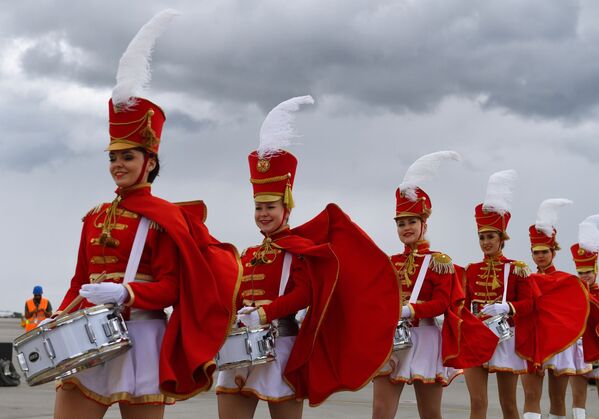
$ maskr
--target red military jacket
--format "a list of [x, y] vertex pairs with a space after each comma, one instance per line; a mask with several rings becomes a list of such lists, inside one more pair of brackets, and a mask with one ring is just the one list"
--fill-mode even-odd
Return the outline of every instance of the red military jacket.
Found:
[[[463, 310], [464, 293], [450, 257], [442, 253], [431, 251], [428, 242], [422, 241], [414, 248], [407, 247], [402, 254], [390, 256], [397, 273], [401, 286], [402, 305], [408, 304], [426, 255], [431, 254], [429, 265], [424, 267], [427, 271], [416, 303], [410, 305], [413, 312], [412, 325], [417, 326], [420, 319], [432, 318], [444, 314], [442, 333], [442, 355], [444, 364], [456, 368], [466, 368], [479, 365], [490, 358], [495, 349], [497, 338], [492, 332], [477, 319], [468, 312]], [[476, 347], [472, 347], [472, 342], [481, 342]]]
[[[241, 264], [236, 250], [231, 245], [219, 242], [210, 235], [204, 223], [205, 208], [201, 202], [190, 202], [177, 205], [153, 196], [149, 184], [142, 184], [123, 190], [116, 190], [119, 195], [111, 204], [102, 204], [90, 211], [84, 218], [76, 271], [60, 309], [64, 308], [77, 296], [80, 286], [106, 270], [108, 281], [122, 282], [127, 263], [141, 215], [152, 220], [135, 280], [127, 284], [131, 298], [127, 304], [136, 308], [154, 310], [173, 305], [173, 312], [167, 325], [160, 352], [160, 386], [163, 393], [177, 399], [184, 399], [211, 388], [215, 366], [213, 359], [226, 339], [235, 314], [233, 307], [241, 275]], [[79, 307], [89, 304], [84, 301]]]
[[[60, 312], [77, 297], [81, 286], [100, 276], [102, 272], [106, 272], [105, 282], [122, 283], [136, 232], [141, 218], [139, 214], [127, 210], [122, 207], [121, 201], [130, 197], [140, 197], [151, 194], [148, 184], [123, 192], [113, 203], [103, 203], [90, 210], [84, 217], [76, 269], [68, 290], [59, 308]], [[150, 292], [136, 292], [134, 298], [127, 304], [142, 309], [161, 309], [175, 304], [178, 297], [178, 258], [177, 248], [171, 237], [156, 223], [151, 223], [135, 280], [144, 283], [155, 283]], [[109, 239], [103, 239], [102, 234], [109, 215], [113, 216], [108, 222], [112, 223]], [[93, 306], [86, 299], [73, 310]]]
[[584, 358], [586, 362], [593, 363], [599, 361], [599, 285], [595, 282], [588, 287], [590, 296], [589, 300], [590, 306], [590, 311], [585, 331], [583, 335], [583, 342]]
[[504, 268], [508, 265], [509, 273], [506, 299], [511, 308], [511, 316], [527, 316], [532, 312], [534, 304], [528, 278], [530, 271], [524, 262], [511, 260], [501, 254], [492, 258], [486, 258], [481, 262], [469, 264], [465, 269], [465, 280], [464, 287], [466, 295], [465, 307], [475, 314], [480, 313], [485, 305], [502, 302], [504, 287]]
[[280, 231], [265, 239], [261, 245], [251, 247], [245, 250], [241, 258], [243, 269], [243, 275], [236, 303], [236, 309], [246, 306], [262, 307], [261, 313], [264, 323], [269, 323], [273, 320], [293, 314], [309, 305], [311, 297], [310, 281], [307, 271], [306, 262], [302, 256], [292, 254], [292, 261], [288, 281], [283, 295], [279, 297], [279, 290], [281, 279], [284, 259], [286, 251], [271, 244], [276, 241], [290, 235], [289, 227], [285, 226]]
[[450, 257], [442, 253], [431, 251], [427, 241], [420, 241], [414, 249], [407, 245], [403, 253], [391, 256], [391, 260], [398, 273], [401, 283], [402, 305], [408, 304], [426, 254], [431, 254], [429, 265], [424, 268], [428, 270], [425, 277], [416, 303], [411, 305], [413, 312], [413, 325], [418, 326], [418, 319], [431, 318], [445, 313], [451, 302], [451, 293], [453, 278], [455, 271]]

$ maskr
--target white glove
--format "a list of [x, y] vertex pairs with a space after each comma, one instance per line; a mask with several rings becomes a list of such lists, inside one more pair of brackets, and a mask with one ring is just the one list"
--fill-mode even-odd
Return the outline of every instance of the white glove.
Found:
[[86, 284], [81, 287], [79, 294], [93, 304], [115, 303], [120, 306], [127, 298], [128, 294], [127, 290], [123, 285], [115, 283], [110, 283], [91, 284]]
[[237, 311], [237, 315], [238, 320], [242, 322], [245, 326], [251, 329], [255, 329], [261, 325], [260, 318], [257, 309], [254, 307], [244, 307]]
[[494, 316], [509, 313], [510, 309], [510, 308], [507, 302], [503, 303], [497, 303], [486, 305], [482, 310], [482, 314], [484, 314], [490, 316]]
[[411, 318], [412, 316], [412, 312], [409, 306], [408, 305], [404, 305], [403, 307], [402, 305], [401, 316], [403, 318]]

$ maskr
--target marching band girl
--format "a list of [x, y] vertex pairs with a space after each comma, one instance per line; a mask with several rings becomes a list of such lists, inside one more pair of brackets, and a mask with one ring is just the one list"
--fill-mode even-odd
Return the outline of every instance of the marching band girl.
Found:
[[524, 329], [527, 325], [523, 324], [533, 308], [532, 291], [527, 277], [529, 273], [528, 267], [522, 262], [506, 258], [503, 254], [504, 242], [509, 239], [507, 229], [511, 216], [510, 211], [513, 183], [516, 178], [516, 171], [507, 170], [493, 173], [489, 179], [485, 201], [475, 207], [475, 218], [477, 226], [479, 242], [484, 258], [482, 262], [469, 264], [465, 269], [466, 308], [482, 319], [500, 315], [509, 315], [509, 324], [516, 337], [507, 339], [498, 343], [491, 357], [481, 365], [466, 369], [464, 373], [470, 397], [471, 407], [470, 419], [486, 418], [488, 402], [487, 385], [489, 373], [496, 373], [500, 403], [504, 418], [519, 418], [516, 396], [518, 374], [524, 374], [527, 369], [526, 361], [517, 354], [525, 336]]
[[[597, 283], [597, 261], [599, 249], [599, 215], [594, 215], [586, 218], [579, 226], [579, 242], [571, 246], [571, 253], [579, 278], [588, 288], [590, 296], [590, 311], [585, 332], [582, 339], [584, 358], [585, 362], [594, 363], [599, 360], [599, 342], [597, 330], [599, 323], [599, 287]], [[599, 375], [599, 369], [595, 369], [583, 375], [571, 375], [570, 382], [572, 390], [572, 419], [584, 419], [586, 415], [587, 381], [590, 378], [598, 379]]]
[[[220, 419], [252, 419], [259, 400], [267, 401], [272, 419], [302, 418], [303, 399], [308, 398], [311, 405], [320, 405], [333, 391], [358, 389], [367, 383], [389, 355], [395, 324], [392, 318], [398, 309], [397, 304], [380, 305], [386, 295], [398, 292], [394, 272], [385, 254], [333, 204], [313, 220], [292, 230], [288, 223], [294, 203], [292, 193], [297, 164], [296, 156], [282, 149], [294, 135], [292, 127], [293, 113], [300, 105], [314, 103], [310, 95], [290, 99], [280, 104], [271, 111], [263, 123], [260, 134], [260, 147], [248, 156], [254, 202], [254, 221], [264, 238], [261, 244], [246, 249], [242, 255], [243, 277], [237, 300], [238, 320], [252, 330], [276, 322], [276, 358], [270, 362], [219, 371], [216, 389]], [[296, 313], [309, 307], [300, 329], [295, 320]], [[331, 353], [344, 355], [332, 359]], [[364, 341], [373, 346], [363, 348]], [[355, 315], [359, 307], [360, 316]]]
[[525, 394], [524, 419], [541, 419], [540, 403], [545, 369], [550, 371], [548, 381], [550, 405], [549, 418], [566, 418], [565, 395], [570, 375], [585, 374], [591, 370], [591, 366], [583, 361], [582, 344], [577, 341], [585, 330], [589, 307], [588, 294], [584, 286], [578, 278], [564, 272], [557, 271], [553, 264], [556, 251], [560, 249], [556, 239], [557, 209], [572, 202], [564, 199], [548, 199], [541, 203], [535, 224], [529, 227], [532, 257], [539, 273], [530, 275], [530, 280], [536, 282], [541, 294], [535, 301], [535, 353], [529, 366], [532, 371], [522, 377], [522, 382]]
[[455, 279], [455, 271], [450, 257], [443, 253], [432, 251], [426, 238], [427, 222], [432, 210], [431, 198], [418, 185], [439, 167], [440, 162], [447, 160], [460, 160], [459, 154], [451, 151], [443, 151], [423, 156], [414, 162], [407, 171], [403, 181], [396, 192], [396, 205], [395, 220], [399, 239], [404, 245], [404, 253], [390, 256], [401, 282], [401, 305], [400, 318], [411, 320], [412, 347], [393, 352], [388, 362], [383, 366], [374, 380], [373, 397], [373, 419], [395, 418], [400, 397], [405, 384], [413, 384], [417, 399], [418, 409], [421, 417], [430, 418], [441, 418], [441, 403], [443, 386], [447, 386], [462, 371], [443, 366], [442, 345], [441, 333], [435, 322], [435, 317], [442, 315], [448, 310], [451, 304]]
[[[210, 387], [214, 368], [213, 358], [226, 336], [233, 308], [225, 303], [233, 298], [238, 275], [238, 263], [234, 249], [223, 246], [208, 256], [208, 250], [200, 250], [200, 243], [206, 249], [215, 243], [201, 222], [193, 221], [198, 218], [175, 205], [153, 196], [150, 188], [159, 171], [158, 152], [165, 115], [160, 107], [138, 95], [149, 78], [148, 59], [156, 38], [177, 13], [168, 9], [158, 14], [140, 30], [121, 59], [116, 86], [109, 104], [109, 171], [117, 187], [115, 200], [94, 207], [84, 218], [76, 270], [59, 310], [74, 306], [78, 309], [96, 304], [113, 303], [127, 305], [124, 314], [132, 345], [131, 349], [99, 366], [75, 374], [57, 383], [55, 418], [101, 418], [112, 403], [119, 403], [122, 418], [163, 418], [165, 404], [172, 404], [177, 399], [184, 399]], [[175, 306], [168, 328], [163, 307]], [[200, 204], [186, 206], [186, 211], [204, 211]], [[142, 256], [135, 261], [132, 250], [136, 245]], [[192, 295], [202, 295], [201, 308], [193, 300]], [[88, 299], [77, 305], [78, 294]], [[147, 232], [146, 241], [134, 239]], [[89, 284], [98, 278], [106, 279], [101, 283]], [[186, 353], [186, 360], [180, 360], [180, 352]]]

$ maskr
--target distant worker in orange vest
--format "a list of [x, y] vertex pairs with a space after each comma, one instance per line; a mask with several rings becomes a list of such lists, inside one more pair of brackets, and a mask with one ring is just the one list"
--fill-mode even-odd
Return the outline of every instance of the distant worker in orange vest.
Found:
[[25, 331], [27, 332], [35, 328], [44, 320], [52, 316], [52, 308], [48, 299], [42, 297], [43, 289], [40, 285], [36, 285], [33, 289], [33, 298], [26, 300], [24, 314], [24, 323]]

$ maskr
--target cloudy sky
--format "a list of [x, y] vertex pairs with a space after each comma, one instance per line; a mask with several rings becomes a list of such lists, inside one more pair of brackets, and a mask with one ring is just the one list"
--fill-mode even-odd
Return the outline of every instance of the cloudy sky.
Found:
[[290, 149], [300, 160], [294, 193], [297, 205], [291, 221], [297, 225], [310, 219], [329, 202], [337, 202], [389, 254], [402, 250], [394, 229], [394, 192], [409, 165], [422, 154], [449, 149], [461, 152], [464, 162], [443, 164], [436, 178], [423, 185], [434, 203], [428, 232], [434, 248], [448, 252], [459, 265], [481, 259], [473, 217], [474, 206], [483, 200], [489, 174], [512, 167], [519, 175], [505, 255], [531, 263], [527, 227], [535, 221], [538, 204], [546, 198], [570, 198], [575, 204], [560, 211], [559, 239], [564, 248], [555, 261], [559, 269], [574, 271], [567, 248], [577, 240], [577, 224], [588, 215], [599, 213], [597, 182], [599, 175], [599, 3], [592, 0], [343, 0], [317, 1], [233, 0], [124, 2], [109, 0], [77, 2], [20, 0], [0, 9], [0, 209], [2, 285], [0, 308], [20, 311], [34, 284], [42, 284], [52, 303], [58, 306], [74, 270], [82, 217], [94, 204], [112, 200], [114, 187], [107, 171], [107, 105], [120, 55], [139, 28], [157, 12], [172, 6], [182, 13], [157, 42], [153, 60], [153, 80], [145, 96], [161, 105], [167, 114], [161, 149], [162, 171], [153, 193], [172, 201], [202, 199], [209, 205], [208, 227], [215, 236], [243, 248], [261, 240], [254, 222], [246, 154], [257, 146], [259, 128], [268, 110], [292, 96], [311, 94], [317, 103], [301, 110], [296, 121], [301, 144]]

